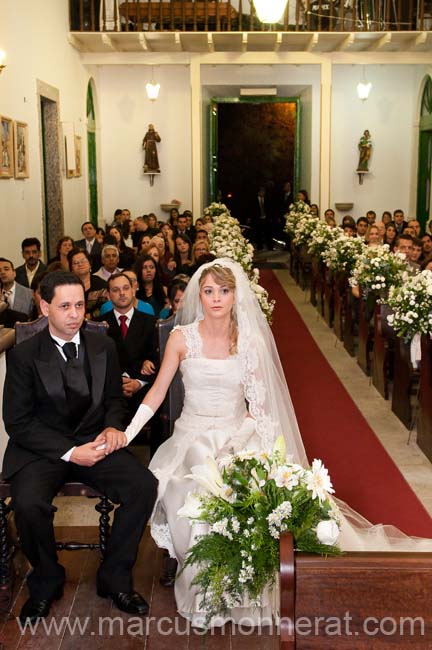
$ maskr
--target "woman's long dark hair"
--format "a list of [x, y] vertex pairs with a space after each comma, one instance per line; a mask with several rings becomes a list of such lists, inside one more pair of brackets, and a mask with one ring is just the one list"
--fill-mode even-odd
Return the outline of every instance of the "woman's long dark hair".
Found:
[[163, 307], [166, 301], [166, 297], [161, 279], [159, 266], [153, 258], [152, 256], [146, 254], [138, 257], [134, 267], [135, 274], [136, 272], [139, 288], [137, 295], [139, 297], [146, 301], [146, 294], [142, 276], [142, 268], [145, 262], [150, 261], [152, 262], [155, 268], [155, 276], [153, 282], [153, 288], [152, 295], [157, 302]]
[[181, 240], [189, 245], [187, 260], [192, 260], [192, 242], [190, 238], [186, 235], [181, 234], [177, 234], [174, 239], [175, 244], [174, 251], [174, 258], [178, 267], [182, 266], [181, 256], [177, 248], [177, 239], [181, 239]]

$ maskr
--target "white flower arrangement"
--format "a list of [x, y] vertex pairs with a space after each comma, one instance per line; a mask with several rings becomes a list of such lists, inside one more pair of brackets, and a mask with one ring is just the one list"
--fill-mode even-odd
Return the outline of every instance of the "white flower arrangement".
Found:
[[293, 240], [293, 244], [297, 246], [307, 245], [309, 241], [312, 234], [316, 228], [321, 219], [308, 214], [303, 214], [297, 221], [295, 227]]
[[366, 297], [371, 291], [379, 294], [383, 297], [387, 294], [391, 286], [398, 286], [402, 284], [407, 276], [407, 263], [405, 254], [399, 252], [391, 253], [388, 245], [384, 245], [373, 247], [365, 247], [363, 252], [358, 258], [349, 281], [352, 286], [361, 286], [363, 294]]
[[[214, 459], [208, 458], [205, 465], [194, 467], [194, 473], [189, 475], [205, 492], [188, 494], [185, 505], [178, 511], [178, 515], [189, 518], [191, 525], [194, 521], [208, 524], [208, 531], [197, 538], [195, 543], [188, 551], [185, 566], [196, 565], [197, 571], [192, 584], [197, 586], [201, 596], [200, 606], [206, 613], [207, 622], [240, 603], [245, 596], [258, 604], [263, 588], [273, 585], [279, 568], [279, 541], [281, 534], [287, 531], [293, 534], [295, 549], [324, 554], [340, 554], [338, 545], [340, 514], [334, 501], [330, 496], [334, 491], [327, 470], [320, 460], [314, 459], [311, 468], [304, 468], [287, 457], [284, 438], [279, 435], [271, 454], [251, 452], [230, 456], [220, 473]], [[225, 497], [228, 490], [230, 499]]]
[[209, 215], [213, 217], [217, 217], [223, 214], [230, 215], [230, 211], [225, 204], [216, 202], [212, 202], [210, 205], [205, 208], [203, 212], [204, 216]]
[[407, 341], [412, 339], [416, 333], [428, 335], [432, 335], [432, 271], [425, 270], [420, 273], [407, 279], [401, 286], [390, 287], [387, 303], [393, 309], [393, 314], [387, 315], [388, 324], [396, 331], [398, 336], [402, 337]]
[[328, 268], [335, 272], [342, 271], [351, 271], [355, 265], [359, 256], [364, 252], [365, 245], [362, 239], [348, 236], [343, 233], [344, 232], [340, 230], [337, 238], [329, 241], [327, 247], [323, 251], [321, 255], [322, 259]]
[[338, 228], [329, 226], [325, 221], [319, 221], [312, 233], [308, 242], [308, 252], [312, 255], [321, 258], [323, 253], [324, 253], [332, 242], [339, 238], [341, 232]]
[[[275, 304], [275, 300], [270, 300], [268, 293], [259, 283], [259, 270], [253, 267], [253, 258], [254, 250], [253, 245], [242, 235], [240, 224], [238, 220], [231, 216], [228, 209], [222, 204], [211, 204], [208, 209], [215, 210], [217, 209], [211, 206], [223, 207], [224, 211], [214, 218], [213, 227], [209, 234], [210, 251], [217, 257], [227, 257], [239, 263], [249, 278], [253, 290], [257, 298], [261, 308], [269, 323], [272, 321], [272, 316]], [[206, 213], [207, 208], [203, 211]]]
[[284, 229], [289, 235], [294, 236], [296, 229], [297, 224], [300, 219], [311, 216], [310, 208], [307, 204], [302, 201], [298, 201], [289, 206], [289, 212], [285, 215], [286, 223]]

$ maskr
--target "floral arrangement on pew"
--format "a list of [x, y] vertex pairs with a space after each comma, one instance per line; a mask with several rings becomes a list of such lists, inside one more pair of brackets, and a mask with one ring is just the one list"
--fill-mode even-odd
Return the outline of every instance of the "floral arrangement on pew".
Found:
[[329, 241], [327, 247], [322, 251], [321, 256], [326, 266], [334, 272], [340, 272], [342, 271], [351, 272], [355, 265], [359, 257], [364, 251], [365, 245], [362, 239], [355, 237], [350, 237], [344, 234], [343, 231], [339, 231], [337, 238]]
[[361, 286], [362, 292], [362, 296], [365, 300], [370, 293], [377, 295], [384, 300], [392, 286], [399, 286], [405, 281], [408, 276], [408, 269], [405, 254], [397, 252], [391, 253], [388, 245], [384, 245], [373, 247], [365, 247], [363, 252], [359, 257], [353, 269], [351, 277], [349, 281], [352, 286]]
[[403, 337], [407, 342], [413, 339], [416, 334], [432, 335], [432, 271], [424, 270], [418, 274], [409, 278], [400, 286], [394, 286], [390, 288], [387, 303], [392, 308], [393, 313], [387, 316], [388, 323], [396, 332], [399, 337]]
[[308, 244], [308, 252], [315, 257], [322, 258], [323, 253], [325, 252], [332, 242], [338, 238], [340, 234], [340, 229], [331, 227], [324, 221], [319, 221], [319, 222], [311, 235]]
[[279, 567], [279, 539], [282, 532], [292, 532], [296, 550], [335, 555], [341, 552], [337, 544], [339, 533], [339, 511], [329, 495], [334, 492], [327, 470], [320, 460], [314, 460], [311, 468], [305, 469], [287, 457], [283, 435], [279, 436], [270, 455], [256, 452], [242, 452], [224, 459], [222, 474], [213, 459], [208, 458], [206, 465], [194, 467], [194, 474], [188, 476], [205, 489], [204, 493], [189, 493], [183, 507], [178, 511], [178, 515], [189, 518], [193, 522], [204, 522], [208, 527], [208, 532], [198, 537], [196, 543], [189, 549], [185, 566], [196, 565], [198, 570], [192, 584], [198, 587], [201, 598], [200, 606], [206, 613], [207, 625], [214, 616], [223, 614], [247, 597], [259, 606], [262, 591], [274, 585]]
[[[253, 268], [253, 256], [254, 250], [253, 245], [242, 235], [240, 224], [236, 218], [232, 217], [227, 207], [223, 204], [212, 203], [209, 207], [204, 210], [204, 214], [212, 214], [214, 221], [212, 229], [209, 233], [210, 250], [217, 257], [227, 257], [234, 260], [240, 264], [245, 272], [248, 276], [261, 308], [270, 324], [272, 320], [272, 316], [275, 304], [275, 300], [270, 300], [268, 293], [259, 283], [259, 273], [258, 269]], [[217, 215], [216, 211], [224, 209]]]
[[217, 202], [213, 202], [203, 210], [203, 215], [205, 216], [209, 215], [214, 218], [219, 216], [223, 214], [227, 214], [230, 215], [230, 211], [225, 204]]
[[312, 216], [310, 212], [310, 206], [302, 201], [297, 201], [289, 206], [289, 212], [285, 216], [286, 223], [284, 229], [290, 236], [294, 236], [295, 234], [297, 224], [300, 219], [307, 217]]
[[307, 245], [310, 240], [312, 234], [320, 222], [319, 218], [312, 215], [304, 215], [297, 220], [295, 227], [293, 241], [293, 245], [298, 246]]

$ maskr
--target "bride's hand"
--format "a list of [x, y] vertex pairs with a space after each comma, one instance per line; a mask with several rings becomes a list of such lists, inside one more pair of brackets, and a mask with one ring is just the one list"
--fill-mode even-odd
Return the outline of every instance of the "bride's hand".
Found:
[[97, 437], [95, 441], [98, 441], [100, 438], [101, 443], [105, 442], [105, 446], [104, 450], [106, 455], [107, 455], [124, 447], [127, 445], [127, 438], [124, 432], [122, 432], [112, 427], [106, 427]]

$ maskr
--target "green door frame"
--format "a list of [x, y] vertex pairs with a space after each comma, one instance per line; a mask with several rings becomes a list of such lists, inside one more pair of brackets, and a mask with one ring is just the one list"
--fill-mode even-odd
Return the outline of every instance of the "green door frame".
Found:
[[421, 104], [419, 128], [417, 191], [416, 218], [419, 220], [423, 230], [426, 230], [426, 225], [430, 218], [430, 207], [432, 168], [432, 78], [428, 74], [424, 87]]
[[299, 97], [277, 97], [257, 96], [241, 97], [216, 97], [211, 99], [209, 108], [210, 122], [209, 137], [210, 135], [209, 148], [209, 176], [210, 202], [217, 200], [218, 182], [218, 104], [231, 103], [241, 104], [276, 103], [296, 103], [296, 129], [294, 141], [294, 165], [293, 194], [296, 195], [299, 189], [301, 161], [300, 144], [301, 106]]
[[96, 228], [98, 225], [98, 198], [97, 175], [96, 140], [96, 121], [91, 78], [88, 83], [87, 92], [87, 140], [88, 162], [88, 175], [89, 197], [89, 210], [90, 220]]

